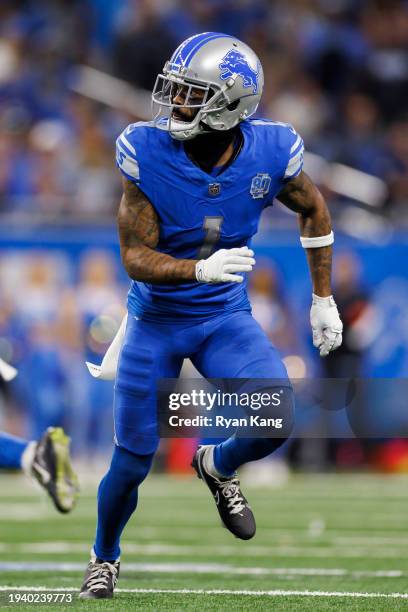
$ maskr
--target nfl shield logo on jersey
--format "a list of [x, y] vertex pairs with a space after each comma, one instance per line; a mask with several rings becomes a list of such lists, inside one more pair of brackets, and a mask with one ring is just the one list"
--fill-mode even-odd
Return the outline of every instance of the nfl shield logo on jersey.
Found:
[[258, 173], [252, 180], [250, 192], [253, 198], [262, 198], [269, 193], [270, 186], [271, 182], [271, 178], [269, 174], [265, 173]]
[[210, 196], [216, 196], [220, 194], [221, 189], [221, 185], [218, 183], [210, 183], [208, 187], [208, 192]]

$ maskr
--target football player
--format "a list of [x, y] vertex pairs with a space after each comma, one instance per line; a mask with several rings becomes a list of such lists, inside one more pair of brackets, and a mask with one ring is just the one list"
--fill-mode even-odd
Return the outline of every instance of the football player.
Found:
[[120, 567], [120, 535], [137, 506], [139, 485], [147, 477], [158, 442], [156, 414], [156, 379], [178, 377], [184, 359], [189, 357], [204, 378], [264, 380], [261, 389], [271, 392], [286, 386], [284, 413], [287, 426], [283, 437], [246, 438], [234, 436], [218, 444], [199, 447], [193, 460], [193, 467], [214, 496], [223, 523], [237, 538], [250, 539], [255, 533], [255, 518], [241, 489], [236, 470], [244, 463], [263, 458], [278, 448], [289, 434], [293, 411], [292, 389], [279, 354], [251, 315], [244, 277], [256, 263], [250, 245], [264, 207], [271, 206], [275, 197], [298, 215], [302, 246], [306, 249], [313, 287], [311, 318], [314, 344], [323, 357], [342, 343], [342, 325], [330, 286], [333, 235], [328, 209], [321, 194], [303, 171], [303, 141], [292, 126], [265, 119], [250, 119], [257, 109], [263, 90], [263, 72], [258, 58], [246, 44], [231, 36], [218, 33], [202, 33], [189, 38], [178, 47], [157, 79], [152, 96], [158, 112], [152, 122], [138, 122], [127, 127], [117, 140], [117, 164], [123, 176], [123, 194], [118, 215], [122, 262], [132, 282], [128, 298], [128, 319], [115, 382], [115, 447], [110, 467], [99, 487], [96, 537], [80, 594], [84, 598], [112, 598]]
[[38, 481], [50, 496], [57, 510], [62, 513], [68, 513], [75, 507], [78, 491], [77, 477], [72, 467], [69, 453], [70, 440], [61, 428], [55, 427], [49, 427], [39, 441], [28, 441], [0, 431], [0, 469], [22, 470], [28, 475]]
[[[72, 467], [70, 455], [70, 439], [60, 427], [49, 427], [39, 441], [29, 441], [0, 431], [0, 469], [22, 470], [29, 476], [34, 478], [48, 493], [58, 511], [62, 513], [69, 513], [74, 507], [76, 502], [79, 489], [77, 476]], [[0, 377], [7, 382], [11, 381], [17, 376], [18, 370], [0, 358]]]

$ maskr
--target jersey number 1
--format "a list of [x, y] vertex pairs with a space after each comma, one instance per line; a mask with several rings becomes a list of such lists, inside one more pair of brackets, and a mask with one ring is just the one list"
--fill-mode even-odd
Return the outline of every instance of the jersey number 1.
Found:
[[207, 259], [212, 253], [217, 242], [219, 241], [221, 233], [221, 227], [224, 220], [223, 216], [205, 216], [203, 224], [203, 228], [206, 232], [203, 244], [199, 250], [198, 255], [198, 259]]

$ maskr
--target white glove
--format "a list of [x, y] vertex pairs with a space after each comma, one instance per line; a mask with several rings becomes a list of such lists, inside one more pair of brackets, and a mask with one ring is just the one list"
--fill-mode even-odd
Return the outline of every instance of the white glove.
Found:
[[320, 350], [320, 356], [323, 357], [327, 356], [329, 352], [336, 350], [342, 344], [342, 335], [343, 325], [339, 315], [337, 307], [335, 302], [333, 296], [325, 297], [320, 297], [313, 294], [313, 299], [310, 314], [310, 319], [313, 335], [313, 345]]
[[0, 375], [6, 382], [10, 381], [15, 378], [18, 372], [14, 367], [10, 365], [0, 358]]
[[198, 261], [196, 265], [196, 277], [199, 282], [213, 283], [230, 282], [240, 283], [244, 281], [244, 277], [235, 273], [240, 272], [250, 272], [255, 264], [254, 252], [246, 246], [245, 247], [228, 249], [221, 249], [212, 254], [208, 259]]

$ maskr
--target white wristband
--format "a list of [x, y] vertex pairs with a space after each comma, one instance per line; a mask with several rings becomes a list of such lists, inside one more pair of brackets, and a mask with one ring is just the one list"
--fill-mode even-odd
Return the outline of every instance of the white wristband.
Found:
[[329, 234], [324, 236], [310, 237], [305, 237], [301, 236], [300, 239], [303, 248], [317, 248], [331, 245], [334, 241], [334, 235], [332, 230]]

